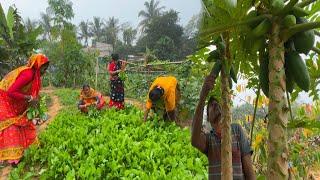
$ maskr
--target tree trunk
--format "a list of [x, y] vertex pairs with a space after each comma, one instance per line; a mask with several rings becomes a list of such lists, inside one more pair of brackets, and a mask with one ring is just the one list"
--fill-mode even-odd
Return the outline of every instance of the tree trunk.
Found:
[[269, 115], [268, 130], [269, 134], [268, 145], [268, 165], [267, 178], [271, 180], [278, 179], [276, 180], [288, 179], [288, 165], [287, 161], [288, 157], [287, 136], [287, 124], [288, 108], [285, 96], [286, 83], [285, 82], [284, 55], [284, 43], [280, 39], [280, 20], [273, 22], [271, 32], [269, 46], [269, 100]]
[[[233, 179], [232, 158], [232, 148], [231, 141], [232, 143], [231, 132], [231, 110], [230, 105], [231, 99], [231, 95], [229, 87], [229, 74], [226, 70], [226, 66], [224, 65], [223, 64], [221, 71], [221, 97], [222, 95], [221, 101], [222, 109], [221, 134], [222, 138], [221, 145], [221, 164], [222, 180], [231, 180]], [[229, 39], [228, 35], [225, 35], [226, 51], [225, 57], [226, 61], [225, 64], [231, 64], [231, 60], [229, 48]]]

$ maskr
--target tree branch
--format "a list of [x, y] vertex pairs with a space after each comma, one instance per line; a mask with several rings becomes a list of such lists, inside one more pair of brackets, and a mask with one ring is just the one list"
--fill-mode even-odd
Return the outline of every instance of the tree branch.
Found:
[[312, 49], [310, 49], [320, 55], [320, 49], [316, 47], [312, 47]]
[[247, 24], [261, 21], [267, 18], [269, 16], [267, 15], [261, 15], [259, 16], [245, 20], [236, 22], [237, 23], [219, 25], [212, 28], [208, 29], [201, 33], [200, 32], [200, 37], [204, 36], [205, 37], [206, 37], [213, 34], [217, 33], [221, 33], [226, 31], [237, 26], [241, 25], [245, 25]]
[[315, 30], [314, 32], [315, 34], [316, 35], [320, 37], [320, 32]]
[[290, 11], [291, 11], [294, 6], [295, 6], [298, 1], [299, 0], [290, 0], [290, 2], [283, 8], [281, 12], [280, 11], [278, 15], [285, 15]]
[[320, 27], [320, 22], [311, 22], [309, 23], [298, 24], [296, 25], [291, 27], [291, 28], [283, 30], [281, 33], [281, 38], [284, 42], [287, 41], [290, 37], [299, 32], [306, 31], [312, 29], [314, 29]]
[[310, 4], [317, 1], [318, 0], [306, 0], [302, 2], [297, 4], [297, 6], [302, 8], [309, 5]]

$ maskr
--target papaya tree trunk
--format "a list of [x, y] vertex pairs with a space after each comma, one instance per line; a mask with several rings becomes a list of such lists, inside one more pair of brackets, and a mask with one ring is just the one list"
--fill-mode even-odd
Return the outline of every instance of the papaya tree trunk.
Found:
[[288, 165], [287, 161], [288, 157], [287, 136], [288, 107], [287, 104], [285, 94], [286, 85], [285, 81], [284, 56], [284, 44], [280, 37], [280, 21], [275, 20], [272, 25], [270, 36], [269, 48], [269, 100], [269, 115], [268, 130], [269, 134], [268, 145], [268, 162], [267, 179], [274, 180], [274, 179], [281, 180], [288, 179]]
[[232, 143], [231, 132], [231, 110], [230, 106], [231, 98], [231, 94], [229, 86], [229, 73], [228, 73], [226, 68], [226, 64], [231, 64], [230, 62], [229, 39], [228, 35], [225, 35], [226, 51], [225, 57], [226, 61], [223, 65], [221, 71], [221, 101], [222, 109], [221, 134], [222, 138], [221, 143], [221, 164], [222, 180], [229, 180], [233, 179], [232, 158], [232, 148], [231, 141]]

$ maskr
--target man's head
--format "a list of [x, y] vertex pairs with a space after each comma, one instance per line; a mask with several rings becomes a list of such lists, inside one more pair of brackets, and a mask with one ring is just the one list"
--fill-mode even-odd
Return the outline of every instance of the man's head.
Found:
[[208, 120], [213, 127], [213, 124], [219, 123], [221, 119], [221, 107], [218, 101], [214, 97], [210, 97], [209, 102], [208, 100], [207, 110]]
[[156, 87], [152, 89], [149, 94], [149, 98], [152, 102], [156, 102], [157, 101], [161, 98], [164, 93], [164, 90], [160, 87]]
[[84, 84], [82, 88], [83, 91], [85, 95], [89, 95], [90, 93], [90, 86], [88, 84]]

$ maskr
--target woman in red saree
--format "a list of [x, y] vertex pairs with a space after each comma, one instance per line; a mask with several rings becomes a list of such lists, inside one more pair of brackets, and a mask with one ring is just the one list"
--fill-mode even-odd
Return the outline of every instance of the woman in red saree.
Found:
[[112, 59], [108, 64], [107, 69], [110, 75], [110, 85], [111, 89], [110, 96], [109, 107], [115, 107], [118, 109], [124, 109], [124, 81], [119, 78], [118, 74], [125, 69], [126, 63], [125, 61], [120, 61], [119, 59], [119, 55], [117, 54], [112, 54]]
[[18, 164], [20, 159], [23, 155], [24, 151], [29, 145], [38, 143], [36, 133], [35, 125], [27, 119], [26, 113], [28, 106], [36, 106], [38, 103], [40, 87], [41, 87], [41, 77], [45, 72], [49, 64], [48, 58], [41, 54], [37, 54], [31, 56], [27, 65], [18, 68], [12, 71], [5, 76], [0, 83], [0, 162], [9, 161], [7, 162], [13, 165]]

